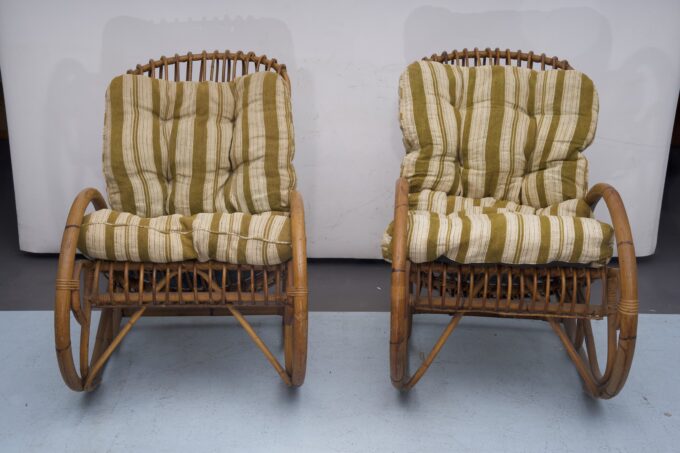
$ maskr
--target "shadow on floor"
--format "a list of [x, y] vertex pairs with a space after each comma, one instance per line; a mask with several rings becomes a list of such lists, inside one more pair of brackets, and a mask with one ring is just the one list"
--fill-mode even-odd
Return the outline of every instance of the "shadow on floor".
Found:
[[[42, 255], [25, 253], [19, 250], [13, 183], [8, 141], [0, 139], [0, 212], [6, 213], [5, 221], [0, 223], [0, 293], [4, 296], [0, 301], [0, 310], [42, 310], [53, 309], [54, 283], [57, 261], [56, 255]], [[380, 260], [309, 259], [310, 311], [389, 311], [390, 265]], [[677, 253], [680, 249], [680, 211], [676, 210], [674, 200], [680, 198], [680, 149], [671, 149], [663, 200], [657, 249], [655, 255], [639, 259], [639, 294], [642, 313], [680, 313], [680, 288], [674, 284], [680, 273], [680, 262], [677, 258]]]

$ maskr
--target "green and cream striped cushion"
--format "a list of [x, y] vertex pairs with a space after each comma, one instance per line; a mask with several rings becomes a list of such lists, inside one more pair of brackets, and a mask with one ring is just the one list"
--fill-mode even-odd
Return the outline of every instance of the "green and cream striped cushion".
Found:
[[400, 78], [400, 121], [407, 153], [402, 165], [402, 175], [409, 180], [410, 192], [430, 190], [473, 198], [493, 197], [538, 208], [542, 208], [570, 199], [583, 198], [587, 189], [587, 161], [580, 153], [592, 142], [596, 128], [598, 109], [598, 98], [592, 81], [582, 73], [572, 70], [534, 71], [526, 68], [499, 66], [460, 67], [433, 62], [421, 61], [410, 65]]
[[[563, 262], [599, 265], [612, 257], [613, 229], [594, 219], [590, 208], [583, 199], [587, 189], [587, 162], [581, 153], [593, 140], [597, 124], [598, 98], [592, 81], [582, 73], [571, 70], [534, 71], [529, 69], [509, 66], [464, 67], [421, 61], [410, 65], [400, 78], [400, 120], [406, 152], [401, 171], [409, 183], [408, 255], [412, 262], [427, 262], [444, 256], [461, 263], [541, 264]], [[392, 224], [384, 235], [382, 246], [384, 258], [391, 259]]]
[[423, 190], [423, 191], [409, 194], [409, 210], [427, 211], [447, 215], [452, 213], [467, 214], [510, 212], [516, 212], [522, 214], [553, 215], [566, 216], [593, 217], [592, 211], [586, 202], [582, 199], [571, 199], [542, 208], [537, 209], [530, 206], [518, 204], [511, 201], [499, 200], [489, 197], [478, 199], [452, 195], [437, 191]]
[[199, 214], [194, 217], [192, 230], [194, 245], [199, 261], [214, 260], [232, 263], [259, 265], [272, 265], [288, 261], [292, 257], [290, 220], [289, 216], [269, 212], [255, 215], [241, 213], [225, 213]]
[[[470, 213], [458, 212], [447, 215], [428, 211], [408, 211], [408, 256], [411, 261], [417, 263], [432, 261], [444, 256], [458, 263], [476, 263], [541, 264], [556, 262], [580, 263], [597, 266], [605, 262], [613, 255], [613, 229], [608, 225], [591, 218], [583, 217], [528, 214], [507, 210], [498, 212]], [[384, 235], [382, 249], [384, 258], [391, 261], [392, 223]]]
[[295, 184], [295, 175], [292, 165], [294, 146], [289, 89], [281, 77], [271, 72], [258, 72], [227, 83], [206, 82], [173, 82], [134, 75], [125, 75], [114, 78], [107, 91], [104, 139], [104, 170], [111, 207], [115, 210], [148, 217], [176, 214], [187, 216], [200, 213], [227, 212], [261, 213], [270, 211], [287, 212], [289, 208], [289, 193]]
[[82, 253], [89, 257], [114, 261], [154, 262], [161, 263], [196, 259], [197, 255], [193, 247], [191, 233], [191, 218], [182, 216], [178, 214], [148, 218], [144, 218], [133, 214], [106, 209], [102, 209], [85, 216], [80, 231], [78, 247]]
[[288, 261], [291, 257], [290, 219], [288, 215], [271, 213], [256, 214], [236, 213], [205, 213], [192, 216], [183, 216], [178, 214], [148, 218], [103, 208], [84, 217], [77, 247], [89, 258], [117, 261], [148, 262], [162, 263], [183, 261], [196, 259], [200, 261], [215, 260], [237, 264], [272, 265]]

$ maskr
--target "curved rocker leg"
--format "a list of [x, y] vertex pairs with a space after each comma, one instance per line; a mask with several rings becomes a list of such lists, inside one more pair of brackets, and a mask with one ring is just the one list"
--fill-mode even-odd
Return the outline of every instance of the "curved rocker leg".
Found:
[[288, 298], [284, 311], [284, 344], [285, 366], [286, 372], [290, 379], [290, 385], [296, 387], [302, 385], [305, 379], [306, 371], [308, 340], [308, 291], [307, 268], [306, 238], [303, 201], [301, 195], [294, 190], [291, 194], [291, 219], [292, 259], [288, 264], [286, 289]]
[[300, 287], [294, 284], [295, 280], [292, 261], [289, 265], [288, 276], [289, 288], [292, 288], [288, 292], [288, 302], [285, 307], [284, 312], [284, 344], [285, 366], [286, 371], [290, 379], [290, 385], [296, 387], [303, 384], [306, 372], [308, 324], [307, 292], [306, 287]]
[[595, 341], [590, 320], [586, 319], [578, 320], [577, 332], [581, 332], [584, 339], [585, 348], [574, 342], [565, 329], [561, 327], [556, 320], [550, 319], [550, 324], [564, 345], [570, 358], [574, 363], [588, 393], [593, 397], [607, 399], [616, 396], [624, 385], [632, 363], [637, 325], [637, 316], [627, 316], [619, 313], [611, 316], [607, 319], [608, 329], [608, 349], [606, 367], [603, 375], [598, 362]]
[[[106, 308], [102, 309], [91, 357], [90, 356], [90, 340], [92, 309], [86, 304], [75, 311], [70, 303], [73, 297], [79, 298], [79, 290], [62, 288], [58, 287], [55, 308], [55, 335], [57, 358], [62, 376], [68, 387], [75, 391], [92, 391], [100, 384], [103, 370], [109, 358], [135, 323], [144, 312], [145, 308], [139, 309], [121, 329], [121, 311], [117, 309]], [[80, 325], [79, 360], [79, 371], [76, 370], [71, 343], [71, 316], [72, 312]]]
[[[390, 342], [390, 371], [392, 384], [398, 389], [405, 390], [408, 379], [409, 368], [408, 357], [408, 343], [409, 339], [408, 330], [409, 307], [405, 297], [395, 299], [393, 294], [391, 313]], [[393, 285], [393, 293], [395, 287]]]

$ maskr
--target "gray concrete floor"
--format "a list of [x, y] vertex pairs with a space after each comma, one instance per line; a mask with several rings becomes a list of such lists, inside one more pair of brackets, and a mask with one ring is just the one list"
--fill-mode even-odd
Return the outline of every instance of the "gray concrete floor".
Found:
[[[9, 148], [8, 141], [0, 140], [0, 210], [6, 216], [0, 224], [0, 293], [3, 297], [0, 301], [0, 310], [52, 310], [54, 278], [57, 260], [56, 255], [39, 255], [26, 253], [19, 250]], [[389, 264], [379, 260], [357, 260], [311, 259], [309, 263], [310, 309], [314, 311], [389, 311]], [[680, 211], [676, 207], [676, 200], [680, 200], [680, 150], [671, 150], [663, 203], [657, 250], [655, 255], [639, 259], [639, 277], [640, 307], [642, 313], [680, 313], [680, 286], [676, 284], [680, 271], [680, 261], [677, 257], [680, 250]], [[64, 228], [62, 224], [53, 227], [60, 230]]]
[[[474, 452], [677, 452], [680, 444], [680, 389], [676, 383], [680, 368], [680, 315], [642, 315], [636, 357], [626, 386], [617, 398], [601, 402], [584, 395], [579, 377], [554, 334], [544, 322], [478, 318], [464, 319], [424, 378], [411, 393], [402, 394], [392, 388], [388, 377], [388, 313], [311, 313], [309, 363], [305, 385], [297, 389], [288, 389], [232, 318], [141, 319], [107, 366], [101, 387], [89, 395], [69, 391], [60, 379], [54, 356], [51, 313], [44, 311], [7, 311], [0, 318], [0, 452], [188, 451], [405, 452], [449, 451]], [[440, 316], [417, 316], [411, 348], [411, 363], [417, 365], [448, 321]], [[253, 320], [253, 324], [277, 355], [281, 355], [280, 320], [267, 317]], [[599, 322], [596, 331], [601, 336], [604, 322]]]

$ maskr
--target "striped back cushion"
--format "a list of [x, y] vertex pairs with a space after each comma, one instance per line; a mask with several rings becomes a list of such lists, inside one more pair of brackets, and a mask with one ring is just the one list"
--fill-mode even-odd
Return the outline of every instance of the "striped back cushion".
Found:
[[491, 197], [541, 208], [569, 199], [582, 198], [587, 190], [587, 160], [580, 154], [593, 140], [597, 122], [598, 98], [592, 81], [582, 73], [572, 70], [535, 71], [525, 68], [506, 66], [462, 67], [422, 61], [410, 65], [400, 78], [400, 120], [407, 154], [402, 164], [402, 175], [408, 177], [411, 193], [428, 189], [473, 198]]
[[114, 78], [107, 91], [104, 139], [104, 168], [110, 204], [113, 209], [146, 217], [177, 214], [188, 216], [199, 213], [230, 212], [258, 213], [272, 211], [287, 212], [289, 208], [289, 191], [295, 186], [295, 175], [292, 165], [294, 148], [289, 89], [280, 76], [271, 72], [258, 72], [227, 83], [206, 82], [173, 82], [135, 75], [125, 75]]

